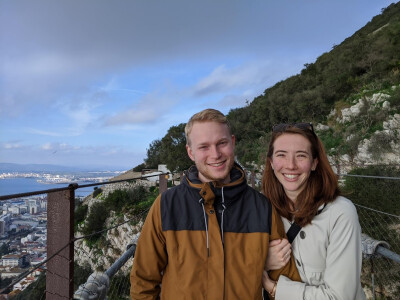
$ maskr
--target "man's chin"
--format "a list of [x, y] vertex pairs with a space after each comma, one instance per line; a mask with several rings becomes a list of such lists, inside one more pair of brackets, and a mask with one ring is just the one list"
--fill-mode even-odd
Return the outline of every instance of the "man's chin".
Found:
[[230, 173], [228, 172], [226, 172], [222, 174], [211, 174], [214, 175], [209, 177], [213, 180], [211, 181], [214, 181], [224, 183], [226, 183], [226, 181], [229, 181], [229, 175]]

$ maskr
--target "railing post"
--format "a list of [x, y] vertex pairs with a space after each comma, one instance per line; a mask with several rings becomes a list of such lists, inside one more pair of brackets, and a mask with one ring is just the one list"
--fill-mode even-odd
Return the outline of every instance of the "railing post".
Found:
[[167, 181], [168, 175], [162, 174], [160, 175], [159, 176], [159, 192], [160, 194], [166, 191], [167, 189]]
[[47, 194], [48, 203], [47, 208], [47, 256], [48, 258], [58, 252], [61, 248], [66, 247], [47, 262], [46, 283], [46, 300], [65, 299], [72, 299], [73, 295], [74, 252], [74, 245], [70, 243], [74, 236], [74, 211], [75, 191], [72, 184], [69, 190], [50, 193]]

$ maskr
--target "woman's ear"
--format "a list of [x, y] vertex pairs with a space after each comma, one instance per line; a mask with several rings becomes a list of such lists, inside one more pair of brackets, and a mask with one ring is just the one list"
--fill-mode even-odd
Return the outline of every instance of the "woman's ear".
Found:
[[315, 171], [318, 164], [318, 158], [315, 158], [312, 163], [312, 165], [311, 170], [314, 171]]

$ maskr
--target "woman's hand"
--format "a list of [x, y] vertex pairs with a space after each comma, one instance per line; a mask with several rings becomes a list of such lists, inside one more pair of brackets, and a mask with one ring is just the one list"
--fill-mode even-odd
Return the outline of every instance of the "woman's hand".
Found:
[[277, 239], [279, 240], [274, 240], [269, 243], [269, 248], [266, 261], [265, 264], [264, 269], [268, 271], [272, 270], [276, 270], [281, 268], [285, 266], [289, 261], [290, 259], [291, 249], [291, 245], [288, 241], [287, 239]]
[[264, 270], [263, 272], [263, 276], [262, 280], [264, 289], [274, 298], [275, 296], [277, 282], [270, 279], [268, 275], [267, 271]]

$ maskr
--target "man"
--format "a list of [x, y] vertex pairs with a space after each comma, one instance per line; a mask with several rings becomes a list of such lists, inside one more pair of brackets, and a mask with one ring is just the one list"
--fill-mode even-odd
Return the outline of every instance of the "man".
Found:
[[[206, 109], [192, 116], [185, 128], [187, 153], [196, 165], [187, 170], [181, 184], [168, 190], [156, 199], [144, 224], [138, 243], [131, 273], [131, 297], [136, 300], [143, 299], [209, 299], [221, 300], [226, 299], [261, 299], [262, 289], [261, 280], [270, 240], [285, 237], [284, 228], [280, 218], [265, 197], [247, 185], [244, 171], [234, 160], [235, 137], [231, 133], [226, 117], [219, 111], [212, 109]], [[280, 270], [272, 271], [269, 276], [276, 279], [282, 273], [295, 280], [300, 280], [294, 261], [290, 259], [289, 263]]]

